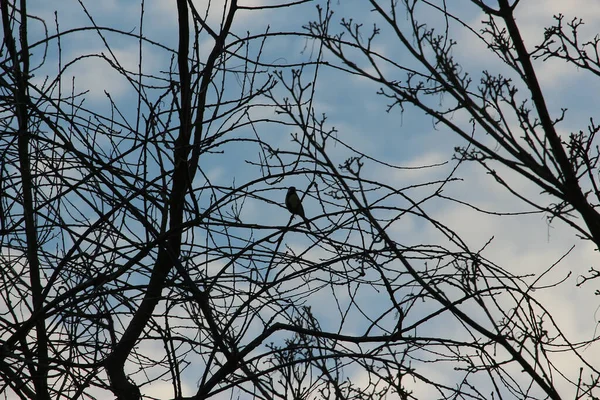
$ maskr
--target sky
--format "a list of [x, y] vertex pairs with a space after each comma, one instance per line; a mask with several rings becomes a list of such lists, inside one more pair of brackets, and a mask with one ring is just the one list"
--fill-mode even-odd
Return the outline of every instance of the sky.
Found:
[[[594, 294], [594, 284], [576, 288], [581, 275], [597, 264], [597, 255], [591, 245], [578, 239], [570, 228], [558, 221], [549, 225], [541, 214], [506, 216], [486, 215], [454, 202], [435, 202], [426, 208], [431, 216], [447, 224], [473, 249], [481, 249], [491, 240], [485, 251], [485, 256], [512, 272], [540, 273], [560, 260], [559, 265], [543, 277], [542, 282], [548, 284], [565, 279], [558, 287], [538, 292], [538, 297], [560, 324], [563, 332], [573, 340], [588, 340], [596, 335], [600, 301]], [[403, 167], [413, 167], [449, 162], [443, 166], [419, 170], [404, 169], [390, 170], [374, 165], [365, 173], [374, 177], [384, 176], [391, 186], [400, 187], [428, 179], [442, 179], [454, 166], [452, 159], [454, 146], [463, 144], [459, 138], [415, 109], [385, 111], [387, 102], [376, 94], [379, 85], [332, 69], [321, 68], [314, 105], [317, 114], [327, 113], [329, 126], [335, 126], [341, 139], [374, 158]], [[96, 57], [81, 59], [81, 55], [103, 53], [110, 59], [114, 56], [126, 69], [137, 70], [139, 61], [137, 41], [107, 34], [113, 56], [94, 32], [88, 31], [65, 37], [62, 43], [62, 65], [67, 66], [65, 83], [73, 76], [77, 91], [87, 91], [85, 102], [87, 107], [104, 113], [109, 110], [106, 92], [122, 107], [128, 117], [135, 116], [135, 95], [130, 84], [108, 67], [106, 61]], [[536, 65], [551, 110], [555, 113], [566, 106], [569, 110], [560, 128], [564, 133], [583, 129], [596, 112], [599, 81], [588, 73], [554, 60]], [[577, 16], [585, 19], [584, 33], [592, 37], [600, 23], [600, 4], [594, 0], [572, 0], [567, 7], [561, 0], [545, 0], [542, 8], [539, 1], [522, 0], [515, 15], [530, 50], [543, 36], [543, 27], [551, 24], [553, 15], [562, 11], [567, 19]], [[502, 188], [486, 173], [472, 164], [462, 164], [456, 174], [463, 180], [448, 185], [443, 193], [486, 210], [513, 213], [532, 210]], [[308, 20], [316, 18], [315, 6], [322, 1], [299, 6], [261, 12], [241, 11], [234, 24], [234, 32], [240, 34], [282, 30], [299, 30]], [[97, 25], [138, 32], [140, 27], [140, 1], [123, 0], [97, 1], [85, 0], [84, 4]], [[151, 0], [145, 2], [143, 30], [147, 38], [176, 48], [177, 34], [176, 10], [172, 0]], [[89, 20], [79, 4], [74, 0], [38, 1], [29, 2], [29, 12], [45, 20], [50, 33], [55, 32], [54, 13], [56, 9], [61, 31], [89, 25]], [[225, 162], [210, 157], [209, 174], [214, 181], [227, 185], [247, 181], [257, 172], [248, 167], [243, 158], [257, 158], [245, 153], [244, 147], [233, 147]], [[489, 57], [485, 47], [473, 40], [466, 30], [456, 27], [452, 35], [458, 42], [454, 54], [464, 67], [477, 73], [485, 69], [493, 70], [500, 68], [497, 61]], [[267, 61], [283, 60], [286, 64], [308, 57], [307, 41], [285, 38], [271, 40], [262, 57]], [[439, 235], [429, 224], [407, 218], [407, 222], [395, 225], [390, 229], [403, 244], [430, 243]], [[289, 216], [282, 207], [275, 209], [257, 201], [248, 201], [241, 216], [247, 221], [272, 220], [274, 225], [285, 225]], [[165, 76], [173, 57], [173, 51], [145, 44], [142, 68], [144, 72]], [[369, 27], [374, 23], [373, 15], [361, 0], [334, 2], [335, 18], [352, 17]], [[294, 130], [281, 126], [260, 125], [261, 133], [270, 139], [275, 147], [291, 146], [290, 133]], [[452, 11], [461, 16], [474, 29], [480, 29], [483, 17], [464, 2], [455, 2]], [[45, 76], [55, 76], [57, 68], [56, 48], [50, 48], [46, 62], [35, 74], [34, 81], [42, 88]], [[288, 179], [268, 194], [276, 202], [283, 199], [288, 183], [303, 189], [309, 184], [309, 178], [299, 175]], [[377, 44], [385, 54], [396, 57], [406, 57], [385, 35]], [[537, 188], [506, 171], [522, 192], [544, 199]], [[171, 385], [166, 381], [143, 389], [157, 397], [169, 397]], [[311, 243], [307, 236], [289, 236], [289, 246], [300, 251]], [[318, 215], [319, 209], [312, 196], [307, 196], [304, 207], [309, 217]], [[217, 12], [224, 0], [213, 1], [209, 22], [215, 24], [220, 20]], [[331, 155], [340, 163], [347, 153], [335, 147]], [[572, 396], [572, 387], [561, 382], [558, 386], [566, 397]], [[426, 388], [414, 385], [417, 398], [427, 398]], [[444, 379], [442, 372], [433, 365], [427, 367], [428, 373]], [[424, 12], [422, 17], [433, 24], [440, 22], [436, 15]], [[268, 0], [249, 0], [240, 4], [251, 5], [270, 4]], [[32, 24], [32, 36], [41, 34], [41, 24]], [[597, 346], [583, 350], [589, 354], [599, 353]], [[193, 393], [196, 382], [187, 381], [188, 390]], [[232, 82], [231, 93], [233, 97], [239, 88]], [[328, 310], [322, 309], [320, 317], [326, 321]], [[566, 356], [556, 355], [566, 363], [573, 362]], [[200, 52], [210, 50], [210, 43], [206, 42]], [[578, 366], [573, 366], [571, 378], [578, 374]], [[200, 11], [205, 3], [197, 0], [195, 3]], [[377, 296], [373, 293], [371, 302], [377, 307]], [[359, 382], [365, 377], [357, 373], [354, 381]], [[355, 333], [362, 331], [357, 318]], [[317, 258], [320, 254], [315, 251], [308, 256]], [[320, 226], [326, 222], [318, 219], [314, 222]], [[566, 258], [560, 259], [574, 246]]]

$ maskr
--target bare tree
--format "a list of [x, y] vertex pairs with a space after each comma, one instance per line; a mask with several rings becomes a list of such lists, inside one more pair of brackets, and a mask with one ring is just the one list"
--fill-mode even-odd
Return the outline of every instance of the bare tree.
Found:
[[[369, 156], [329, 125], [316, 106], [320, 70], [327, 67], [326, 47], [346, 63], [344, 68], [368, 74], [344, 55], [344, 45], [377, 59], [354, 25], [347, 22], [354, 42], [329, 33], [331, 14], [327, 4], [309, 33], [277, 31], [246, 32], [235, 24], [243, 13], [255, 16], [301, 7], [304, 0], [255, 7], [232, 1], [202, 9], [185, 0], [177, 0], [177, 40], [153, 41], [146, 26], [145, 1], [140, 2], [138, 28], [134, 31], [101, 25], [82, 1], [80, 5], [90, 24], [61, 32], [59, 15], [52, 24], [28, 12], [26, 0], [1, 3], [4, 40], [1, 79], [0, 258], [0, 337], [1, 343], [0, 374], [4, 392], [20, 398], [101, 398], [111, 394], [120, 399], [228, 397], [274, 399], [347, 399], [414, 398], [423, 393], [440, 398], [562, 398], [555, 376], [565, 372], [552, 353], [565, 351], [586, 374], [569, 384], [578, 389], [577, 397], [593, 397], [599, 372], [579, 350], [588, 343], [571, 343], [534, 293], [540, 277], [527, 275], [517, 276], [484, 257], [484, 248], [473, 249], [451, 229], [427, 213], [427, 205], [447, 201], [441, 191], [456, 180], [454, 168], [441, 179], [394, 187], [384, 176], [404, 169]], [[433, 74], [452, 60], [444, 46], [443, 56], [428, 74], [409, 72], [408, 87], [390, 81], [394, 102], [419, 104], [421, 92], [471, 95], [464, 78]], [[92, 58], [120, 76], [132, 96], [123, 100], [106, 91], [106, 101], [98, 106], [69, 77], [70, 72]], [[399, 223], [414, 219], [436, 230], [430, 242], [408, 243], [394, 233]], [[63, 58], [62, 41], [86, 33], [100, 41], [104, 50]], [[317, 46], [299, 54], [297, 62], [268, 52], [280, 38]], [[301, 182], [298, 190], [310, 225], [284, 210], [288, 182]], [[139, 54], [133, 66], [126, 64], [116, 49], [122, 41], [133, 43]], [[483, 147], [480, 153], [460, 151], [457, 164], [473, 158], [486, 167], [493, 160]], [[452, 127], [451, 113], [473, 105], [465, 101], [433, 115]], [[413, 27], [420, 46], [437, 43], [431, 33], [415, 22]], [[170, 62], [159, 72], [145, 67], [152, 53]], [[54, 50], [59, 72], [52, 76], [43, 68]], [[555, 216], [570, 221], [569, 206], [547, 208]], [[220, 177], [216, 167], [224, 164], [231, 176]], [[32, 43], [32, 25], [42, 38]], [[555, 163], [549, 151], [541, 158]]]
[[[262, 240], [251, 241], [252, 234], [236, 235], [235, 230], [251, 232], [257, 224], [240, 222], [241, 204], [261, 178], [234, 188], [211, 182], [210, 155], [234, 151], [236, 146], [261, 149], [261, 139], [254, 135], [251, 114], [257, 98], [275, 83], [260, 59], [265, 36], [253, 39], [236, 36], [232, 27], [239, 11], [260, 12], [229, 2], [222, 8], [199, 10], [185, 0], [176, 2], [179, 32], [174, 47], [147, 38], [143, 0], [139, 8], [139, 28], [134, 32], [100, 25], [82, 1], [79, 7], [90, 24], [62, 32], [57, 15], [52, 35], [47, 21], [29, 14], [26, 1], [2, 3], [3, 40], [2, 85], [2, 259], [2, 377], [3, 385], [21, 398], [92, 397], [95, 389], [108, 390], [121, 399], [140, 398], [142, 386], [166, 377], [172, 384], [172, 397], [182, 397], [183, 378], [190, 364], [204, 364], [197, 396], [206, 397], [220, 386], [239, 379], [230, 377], [236, 370], [262, 392], [252, 365], [243, 361], [266, 333], [249, 333], [256, 342], [243, 349], [236, 343], [254, 325], [254, 318], [238, 327], [231, 322], [250, 317], [249, 305], [238, 312], [231, 300], [252, 304], [262, 298], [256, 268], [237, 269], [253, 257], [237, 253], [242, 250], [259, 254]], [[108, 107], [86, 108], [86, 93], [77, 91], [77, 81], [67, 82], [70, 71], [91, 58], [118, 74], [134, 95], [136, 108], [106, 92]], [[105, 49], [63, 60], [62, 41], [91, 31]], [[125, 42], [138, 46], [138, 66], [124, 65], [117, 48]], [[57, 50], [58, 74], [34, 81], [34, 73], [45, 74], [43, 56]], [[172, 64], [165, 72], [147, 71], [143, 59], [157, 52]], [[30, 44], [31, 31], [41, 33], [41, 40]], [[206, 54], [205, 41], [213, 46]], [[152, 351], [158, 342], [161, 354]], [[285, 3], [270, 8], [291, 6]]]
[[[436, 128], [456, 133], [466, 144], [455, 148], [457, 162], [476, 162], [501, 185], [532, 208], [547, 215], [550, 222], [558, 218], [571, 226], [579, 237], [600, 245], [600, 220], [597, 210], [599, 195], [597, 178], [599, 153], [595, 136], [599, 129], [592, 118], [588, 126], [565, 137], [558, 134], [558, 126], [565, 118], [566, 107], [555, 116], [550, 110], [537, 71], [542, 62], [558, 58], [593, 74], [598, 75], [598, 37], [582, 40], [579, 30], [584, 22], [576, 18], [567, 23], [562, 14], [555, 17], [556, 25], [545, 30], [542, 42], [528, 49], [515, 16], [519, 8], [532, 6], [519, 1], [500, 0], [493, 2], [474, 1], [458, 4], [444, 1], [403, 0], [399, 1], [368, 1], [368, 16], [348, 18], [329, 1], [326, 6], [317, 6], [318, 18], [306, 26], [307, 31], [326, 48], [323, 65], [373, 81], [387, 102], [387, 112], [419, 109], [433, 118]], [[452, 282], [459, 274], [464, 297], [447, 296], [454, 291], [440, 289], [440, 283], [419, 279], [417, 271], [399, 250], [396, 255], [420, 286], [465, 326], [477, 340], [470, 345], [486, 343], [496, 349], [503, 348], [508, 354], [499, 360], [488, 351], [477, 366], [472, 356], [462, 360], [469, 366], [455, 368], [467, 371], [463, 387], [442, 397], [465, 396], [486, 397], [485, 393], [476, 393], [480, 386], [466, 383], [477, 373], [489, 374], [492, 397], [503, 397], [503, 389], [519, 398], [537, 397], [561, 398], [554, 375], [567, 376], [576, 398], [594, 397], [598, 379], [598, 370], [589, 359], [581, 358], [573, 365], [564, 368], [546, 355], [559, 348], [578, 354], [579, 345], [568, 341], [542, 305], [529, 298], [529, 289], [521, 291], [513, 287], [517, 277], [484, 271], [475, 252], [465, 249], [465, 263], [453, 259], [456, 270], [439, 280], [444, 284]], [[496, 71], [471, 69], [455, 55], [458, 43], [454, 36], [458, 36], [489, 53], [478, 55], [497, 67]], [[511, 170], [536, 185], [547, 197], [533, 197], [517, 188], [506, 172]], [[459, 311], [466, 299], [472, 299], [489, 319], [485, 323]], [[509, 365], [515, 362], [526, 375], [526, 384], [512, 380]], [[483, 29], [477, 30], [468, 25], [473, 15], [484, 15]], [[364, 215], [372, 208], [365, 198], [352, 198]], [[494, 299], [514, 291], [509, 297], [524, 299], [510, 306]], [[368, 218], [382, 239], [386, 240], [385, 227]], [[591, 268], [589, 277], [582, 277], [581, 282], [598, 277], [597, 269]], [[447, 197], [438, 192], [439, 197], [475, 207], [458, 199]], [[535, 318], [517, 316], [527, 308]], [[491, 275], [500, 280], [496, 284], [487, 280]], [[486, 344], [472, 354], [482, 354]], [[394, 249], [391, 237], [387, 247]], [[458, 349], [452, 354], [466, 354]], [[541, 392], [534, 395], [536, 385]], [[530, 290], [536, 283], [528, 283]], [[463, 275], [468, 270], [474, 275]]]

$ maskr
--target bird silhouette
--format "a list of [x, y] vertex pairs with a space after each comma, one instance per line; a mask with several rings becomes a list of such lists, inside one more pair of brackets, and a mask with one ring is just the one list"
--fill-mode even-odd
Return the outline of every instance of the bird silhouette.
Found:
[[292, 186], [288, 189], [285, 200], [286, 207], [292, 215], [297, 215], [301, 217], [304, 221], [308, 229], [310, 230], [310, 221], [306, 218], [302, 204], [294, 186]]

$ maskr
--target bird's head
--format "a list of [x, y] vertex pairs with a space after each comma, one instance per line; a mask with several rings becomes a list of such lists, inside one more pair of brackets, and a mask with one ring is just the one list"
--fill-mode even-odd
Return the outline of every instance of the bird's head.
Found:
[[290, 186], [292, 187], [289, 187], [288, 192], [289, 194], [294, 193], [296, 192], [296, 188], [294, 186]]

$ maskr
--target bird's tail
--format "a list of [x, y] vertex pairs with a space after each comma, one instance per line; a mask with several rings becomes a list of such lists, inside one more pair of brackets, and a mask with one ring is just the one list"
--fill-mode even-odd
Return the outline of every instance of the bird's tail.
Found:
[[303, 218], [308, 230], [312, 230], [310, 226], [310, 220], [309, 222], [308, 218], [304, 217]]

